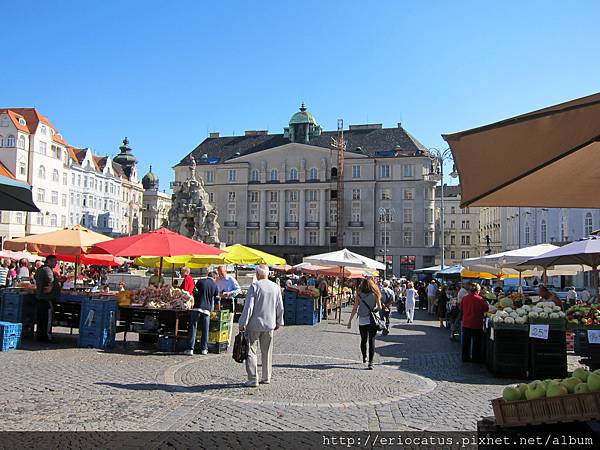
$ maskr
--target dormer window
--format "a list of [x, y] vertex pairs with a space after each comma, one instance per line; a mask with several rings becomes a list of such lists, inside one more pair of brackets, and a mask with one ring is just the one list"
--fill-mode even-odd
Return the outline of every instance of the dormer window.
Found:
[[47, 133], [47, 131], [46, 126], [42, 125], [41, 128], [41, 133], [42, 135], [46, 135]]
[[20, 125], [21, 125], [25, 126], [26, 124], [26, 122], [24, 118], [20, 117], [18, 120]]

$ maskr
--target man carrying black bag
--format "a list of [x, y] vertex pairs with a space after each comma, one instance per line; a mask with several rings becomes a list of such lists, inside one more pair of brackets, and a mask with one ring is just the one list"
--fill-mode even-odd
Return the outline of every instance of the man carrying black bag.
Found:
[[383, 280], [382, 298], [381, 299], [383, 308], [381, 309], [380, 314], [381, 319], [385, 321], [386, 329], [382, 330], [383, 335], [389, 335], [390, 315], [391, 309], [394, 302], [395, 296], [394, 291], [390, 288], [390, 284], [389, 280]]

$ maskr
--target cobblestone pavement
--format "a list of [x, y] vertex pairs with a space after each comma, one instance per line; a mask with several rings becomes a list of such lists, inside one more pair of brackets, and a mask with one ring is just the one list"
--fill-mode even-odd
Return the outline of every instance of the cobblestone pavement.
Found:
[[357, 328], [350, 330], [333, 320], [312, 327], [296, 326], [285, 327], [275, 333], [273, 380], [271, 384], [252, 389], [242, 386], [246, 378], [244, 365], [235, 363], [229, 354], [199, 356], [165, 355], [137, 349], [137, 343], [120, 344], [116, 350], [108, 352], [76, 348], [76, 336], [59, 335], [58, 343], [43, 348], [26, 341], [23, 349], [0, 354], [0, 430], [370, 430], [474, 430], [476, 421], [482, 416], [492, 414], [489, 400], [500, 395], [502, 388], [512, 380], [492, 378], [482, 365], [461, 364], [458, 343], [449, 341], [448, 334], [421, 311], [412, 325], [394, 315], [389, 336], [378, 336], [374, 371], [367, 371], [361, 360]]

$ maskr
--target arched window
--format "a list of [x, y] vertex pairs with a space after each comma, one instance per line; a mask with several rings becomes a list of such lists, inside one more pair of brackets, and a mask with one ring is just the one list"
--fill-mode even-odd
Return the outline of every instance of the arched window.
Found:
[[528, 224], [526, 224], [525, 229], [525, 243], [528, 244], [530, 243], [530, 225]]
[[272, 169], [270, 173], [270, 180], [273, 181], [278, 181], [278, 170], [276, 169]]
[[290, 171], [290, 180], [298, 180], [298, 170], [296, 168], [292, 168]]
[[20, 136], [18, 139], [18, 148], [23, 149], [25, 149], [25, 138], [24, 136]]
[[317, 180], [318, 178], [318, 169], [313, 167], [313, 168], [310, 169], [309, 174], [309, 179], [312, 180]]
[[56, 169], [53, 170], [52, 181], [55, 182], [59, 182], [59, 171]]
[[584, 232], [586, 237], [591, 235], [591, 234], [593, 230], [593, 222], [592, 213], [588, 212], [585, 217], [585, 227]]
[[542, 243], [546, 243], [547, 241], [547, 225], [545, 220], [542, 220], [541, 223], [541, 241]]
[[254, 182], [258, 182], [259, 180], [259, 171], [255, 169], [251, 171], [251, 181]]
[[15, 145], [15, 136], [13, 135], [8, 135], [6, 138], [5, 142], [5, 146], [8, 147], [14, 147]]
[[42, 165], [40, 165], [38, 171], [38, 177], [41, 179], [45, 179], [46, 175], [45, 167]]
[[336, 167], [332, 167], [334, 168], [331, 168], [331, 177], [333, 178], [337, 178], [338, 174], [338, 169]]

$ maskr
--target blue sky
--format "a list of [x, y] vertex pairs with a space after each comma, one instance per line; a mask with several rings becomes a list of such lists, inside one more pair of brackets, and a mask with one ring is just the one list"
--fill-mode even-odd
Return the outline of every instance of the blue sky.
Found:
[[266, 129], [279, 134], [303, 100], [325, 130], [335, 129], [339, 116], [348, 124], [373, 122], [391, 126], [401, 123], [427, 147], [446, 148], [439, 134], [471, 128], [555, 103], [600, 91], [600, 30], [597, 25], [600, 3], [596, 1], [557, 2], [551, 1], [309, 1], [295, 2], [107, 0], [100, 2], [70, 1], [3, 3], [2, 11], [4, 61], [0, 76], [0, 107], [35, 107], [48, 116], [73, 146], [90, 146], [99, 155], [115, 155], [123, 137], [128, 136], [144, 174], [152, 163], [164, 189], [172, 179], [172, 167], [212, 131], [238, 135], [249, 129]]

